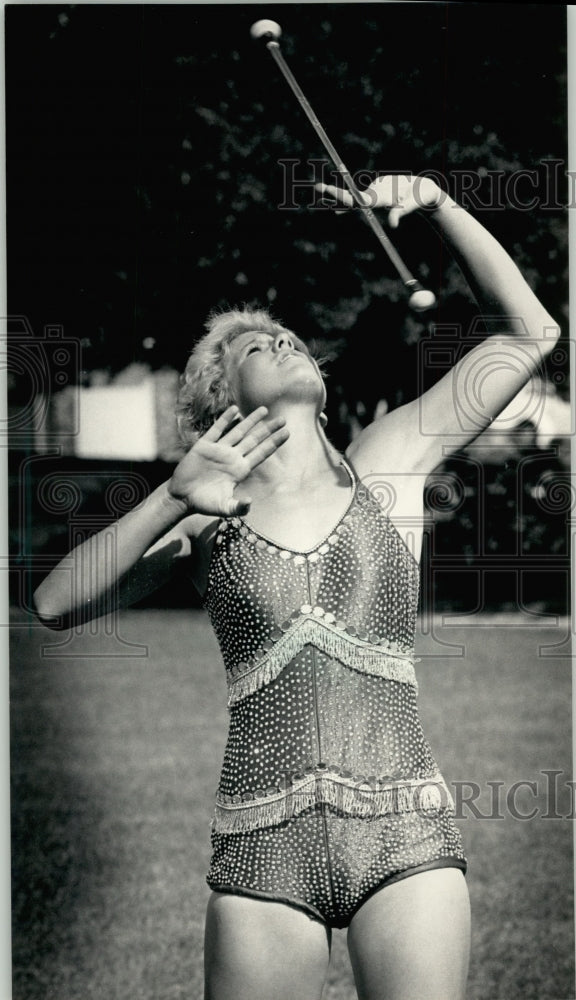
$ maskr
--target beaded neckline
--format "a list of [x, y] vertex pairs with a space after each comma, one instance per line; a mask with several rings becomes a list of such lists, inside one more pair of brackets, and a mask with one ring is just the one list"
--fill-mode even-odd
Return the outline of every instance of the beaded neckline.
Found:
[[288, 546], [279, 543], [273, 539], [254, 528], [241, 517], [235, 519], [243, 525], [252, 534], [276, 548], [292, 554], [306, 556], [314, 553], [326, 544], [327, 540], [335, 533], [349, 513], [356, 499], [357, 487], [357, 480], [351, 468], [343, 457], [340, 462], [346, 471], [350, 479], [351, 496], [347, 506], [337, 521], [319, 542], [310, 548], [305, 550], [294, 549]]

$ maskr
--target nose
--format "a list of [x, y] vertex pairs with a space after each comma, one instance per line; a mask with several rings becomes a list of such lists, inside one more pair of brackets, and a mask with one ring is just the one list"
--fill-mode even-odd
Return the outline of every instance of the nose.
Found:
[[287, 350], [294, 350], [294, 341], [290, 334], [286, 331], [283, 331], [275, 337], [273, 346], [275, 352], [279, 352]]

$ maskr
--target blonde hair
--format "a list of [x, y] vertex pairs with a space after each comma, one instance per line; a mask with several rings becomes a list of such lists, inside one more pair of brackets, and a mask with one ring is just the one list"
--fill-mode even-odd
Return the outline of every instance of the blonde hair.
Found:
[[181, 438], [185, 444], [190, 445], [211, 426], [233, 401], [226, 376], [226, 359], [230, 352], [230, 345], [238, 335], [256, 330], [275, 335], [284, 332], [290, 332], [265, 309], [253, 309], [247, 306], [211, 313], [206, 323], [206, 332], [196, 344], [191, 353], [181, 379], [181, 385], [176, 404], [176, 418]]

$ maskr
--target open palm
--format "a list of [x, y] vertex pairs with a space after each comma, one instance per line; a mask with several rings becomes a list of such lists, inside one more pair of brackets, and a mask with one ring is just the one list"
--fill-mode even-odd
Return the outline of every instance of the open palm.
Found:
[[176, 499], [184, 501], [191, 513], [200, 513], [218, 516], [231, 516], [246, 513], [250, 505], [250, 498], [233, 495], [236, 487], [246, 479], [254, 468], [277, 450], [289, 436], [283, 417], [267, 419], [268, 412], [266, 407], [259, 407], [246, 418], [238, 419], [239, 413], [237, 406], [231, 406], [220, 416], [206, 433], [200, 437], [174, 470], [169, 486], [170, 492]]

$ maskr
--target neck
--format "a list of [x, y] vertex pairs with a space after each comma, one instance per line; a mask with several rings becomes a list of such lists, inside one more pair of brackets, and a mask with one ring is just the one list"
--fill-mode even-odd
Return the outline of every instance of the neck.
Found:
[[327, 439], [315, 413], [297, 406], [282, 409], [290, 436], [275, 453], [254, 469], [250, 477], [252, 483], [265, 485], [267, 489], [273, 490], [279, 488], [286, 490], [297, 488], [330, 470], [339, 467], [340, 455]]

